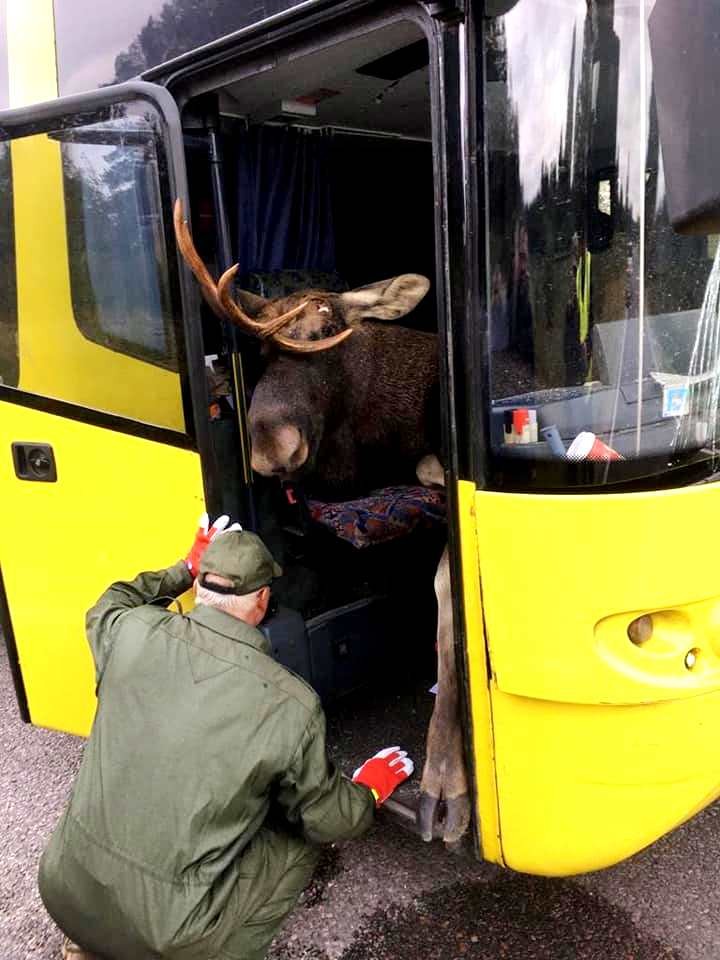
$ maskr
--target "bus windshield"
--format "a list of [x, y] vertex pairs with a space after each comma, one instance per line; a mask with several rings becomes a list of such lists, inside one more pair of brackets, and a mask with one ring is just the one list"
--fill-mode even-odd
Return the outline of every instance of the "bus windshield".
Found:
[[718, 468], [718, 391], [720, 387], [720, 326], [718, 319], [720, 268], [717, 235], [679, 235], [669, 219], [653, 59], [647, 26], [655, 0], [519, 0], [506, 15], [486, 19], [484, 33], [488, 188], [486, 297], [489, 309], [490, 448], [496, 481], [505, 485], [584, 486], [641, 481], [653, 485], [679, 468], [710, 477]]

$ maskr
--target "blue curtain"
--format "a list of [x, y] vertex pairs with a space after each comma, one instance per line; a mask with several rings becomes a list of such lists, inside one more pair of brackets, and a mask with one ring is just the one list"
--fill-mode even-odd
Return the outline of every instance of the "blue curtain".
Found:
[[238, 227], [237, 250], [241, 273], [274, 271], [286, 269], [332, 271], [336, 268], [330, 170], [331, 137], [325, 134], [282, 127], [256, 127], [244, 132], [238, 145]]

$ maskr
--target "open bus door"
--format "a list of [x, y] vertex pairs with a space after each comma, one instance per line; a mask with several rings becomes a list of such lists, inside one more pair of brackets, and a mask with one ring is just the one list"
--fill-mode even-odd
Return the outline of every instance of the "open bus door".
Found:
[[82, 734], [89, 730], [95, 709], [91, 660], [84, 633], [84, 612], [113, 580], [135, 576], [139, 562], [149, 569], [165, 567], [182, 556], [204, 502], [198, 434], [192, 422], [191, 383], [203, 405], [203, 368], [190, 374], [190, 365], [202, 362], [202, 350], [192, 348], [198, 335], [182, 305], [196, 303], [193, 289], [182, 291], [172, 233], [172, 198], [187, 196], [179, 116], [174, 101], [162, 87], [137, 82], [0, 114], [1, 160], [12, 174], [11, 242], [3, 255], [13, 257], [16, 282], [15, 336], [4, 337], [4, 368], [0, 388], [0, 495], [2, 499], [0, 610], [24, 719], [39, 725]]

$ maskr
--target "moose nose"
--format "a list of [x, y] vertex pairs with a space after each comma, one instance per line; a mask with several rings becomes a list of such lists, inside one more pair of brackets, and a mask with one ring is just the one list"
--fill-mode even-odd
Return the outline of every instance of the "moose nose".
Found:
[[291, 424], [283, 424], [269, 432], [254, 438], [251, 461], [252, 469], [263, 475], [285, 476], [301, 468], [308, 457], [308, 444], [300, 428]]

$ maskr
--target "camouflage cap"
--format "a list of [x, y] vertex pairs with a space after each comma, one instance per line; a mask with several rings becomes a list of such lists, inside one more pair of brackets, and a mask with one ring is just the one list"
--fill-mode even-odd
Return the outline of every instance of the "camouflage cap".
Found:
[[204, 583], [205, 574], [215, 574], [233, 582], [234, 590], [219, 588], [218, 592], [230, 592], [240, 595], [249, 594], [270, 583], [273, 578], [282, 575], [282, 569], [274, 560], [268, 549], [257, 535], [248, 531], [234, 531], [218, 535], [207, 548], [202, 557], [199, 568], [200, 583], [210, 589], [216, 589], [215, 585]]

